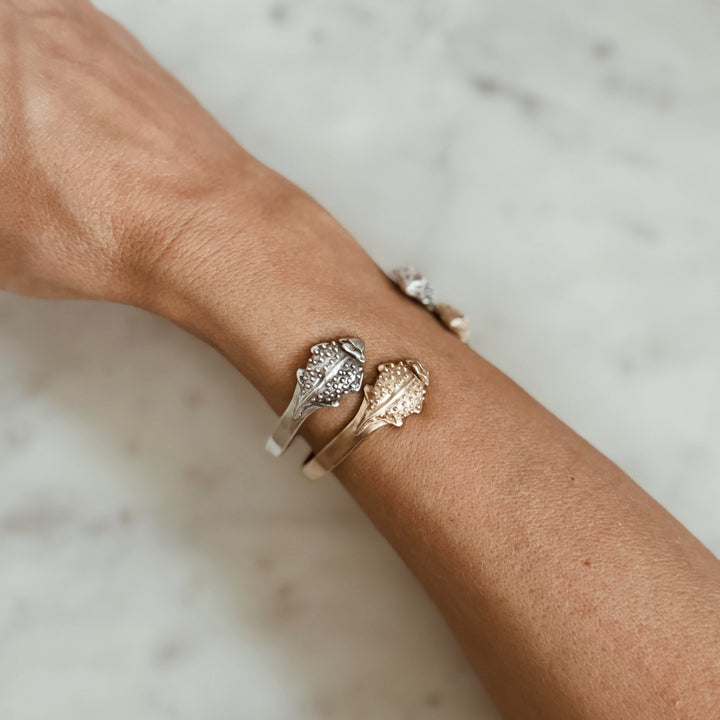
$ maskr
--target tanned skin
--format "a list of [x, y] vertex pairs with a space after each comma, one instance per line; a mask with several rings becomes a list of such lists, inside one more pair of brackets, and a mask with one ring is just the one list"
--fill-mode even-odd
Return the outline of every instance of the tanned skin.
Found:
[[[333, 336], [354, 335], [366, 340], [368, 380], [379, 362], [404, 358], [420, 359], [431, 373], [425, 409], [400, 429], [374, 433], [335, 474], [418, 577], [443, 613], [504, 717], [599, 720], [720, 719], [720, 563], [698, 540], [615, 466], [476, 353], [450, 335], [430, 315], [398, 294], [362, 248], [313, 199], [251, 157], [123, 28], [83, 0], [0, 0], [0, 288], [43, 298], [103, 299], [134, 305], [166, 317], [217, 347], [280, 413], [284, 409], [310, 345]], [[351, 402], [336, 411], [313, 415], [302, 432], [316, 450], [355, 413]]]

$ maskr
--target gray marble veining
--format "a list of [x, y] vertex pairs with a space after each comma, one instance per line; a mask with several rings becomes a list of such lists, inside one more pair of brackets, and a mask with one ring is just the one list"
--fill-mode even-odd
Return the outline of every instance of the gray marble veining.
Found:
[[[699, 0], [681, 3], [458, 0], [443, 2], [154, 2], [103, 0], [101, 6], [129, 26], [205, 103], [249, 150], [315, 194], [387, 268], [408, 262], [429, 272], [441, 297], [470, 313], [474, 329], [472, 344], [624, 468], [716, 552], [720, 552], [720, 216], [717, 211], [720, 188], [720, 6]], [[336, 483], [306, 484], [299, 474], [302, 442], [275, 462], [262, 449], [274, 417], [251, 387], [208, 348], [165, 322], [132, 309], [92, 303], [42, 303], [1, 294], [0, 316], [0, 717], [27, 720], [293, 719], [440, 718], [459, 720], [497, 717], [442, 620], [396, 556]]]

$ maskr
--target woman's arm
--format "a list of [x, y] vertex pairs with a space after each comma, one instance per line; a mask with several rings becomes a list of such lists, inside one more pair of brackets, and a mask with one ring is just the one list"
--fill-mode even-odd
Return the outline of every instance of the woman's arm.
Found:
[[[428, 367], [431, 379], [424, 411], [401, 428], [377, 431], [338, 469], [337, 476], [405, 559], [444, 613], [502, 711], [510, 718], [713, 718], [720, 713], [720, 563], [678, 523], [618, 469], [417, 306], [398, 294], [360, 246], [309, 197], [246, 154], [124, 31], [81, 0], [29, 0], [16, 4], [0, 0], [0, 81], [6, 101], [0, 109], [0, 280], [7, 289], [39, 296], [104, 298], [140, 306], [169, 318], [219, 348], [260, 391], [277, 412], [285, 408], [310, 345], [331, 336], [355, 334], [366, 340], [368, 377], [382, 360], [414, 356]], [[315, 450], [350, 417], [355, 409], [347, 398], [336, 411], [315, 414], [302, 429]]]
[[[202, 242], [198, 253], [192, 234], [179, 242], [151, 308], [209, 340], [249, 378], [276, 411], [281, 413], [293, 391], [295, 369], [304, 364], [309, 344], [327, 337], [353, 334], [366, 339], [368, 369], [386, 359], [418, 357], [431, 372], [424, 411], [401, 428], [376, 432], [338, 468], [336, 475], [409, 565], [442, 610], [502, 711], [510, 718], [712, 718], [720, 714], [720, 563], [705, 547], [621, 471], [501, 373], [449, 333], [417, 305], [403, 298], [359, 246], [319, 207], [283, 181], [272, 178], [287, 195], [251, 233], [238, 232], [235, 224], [213, 233], [212, 254]], [[349, 419], [357, 407], [346, 399], [336, 411], [314, 414], [301, 431], [316, 450]]]

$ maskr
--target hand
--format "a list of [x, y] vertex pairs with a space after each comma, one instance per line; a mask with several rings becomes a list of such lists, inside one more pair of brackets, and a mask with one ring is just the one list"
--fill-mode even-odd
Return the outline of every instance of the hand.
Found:
[[107, 299], [136, 304], [148, 291], [147, 280], [170, 254], [175, 262], [195, 250], [174, 247], [175, 239], [201, 234], [203, 212], [216, 219], [231, 204], [236, 219], [239, 205], [249, 218], [261, 191], [280, 180], [246, 153], [176, 80], [160, 67], [128, 32], [85, 0], [0, 0], [0, 85], [3, 101], [0, 105], [0, 288], [32, 296]]

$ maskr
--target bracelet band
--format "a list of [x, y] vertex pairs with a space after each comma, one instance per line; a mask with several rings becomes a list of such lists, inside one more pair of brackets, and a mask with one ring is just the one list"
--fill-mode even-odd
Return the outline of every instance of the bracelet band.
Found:
[[434, 299], [434, 292], [427, 278], [410, 266], [404, 266], [392, 270], [388, 275], [394, 284], [407, 296], [423, 305], [427, 310], [431, 312], [441, 321], [443, 325], [457, 336], [462, 342], [468, 342], [470, 335], [470, 323], [466, 316], [454, 307], [446, 303], [436, 303]]
[[413, 360], [403, 360], [398, 362], [382, 364], [378, 366], [378, 376], [374, 385], [366, 384], [363, 389], [363, 401], [357, 413], [347, 426], [342, 430], [316, 454], [308, 459], [303, 466], [303, 473], [310, 479], [317, 479], [337, 466], [362, 442], [374, 431], [386, 425], [402, 426], [405, 418], [421, 412], [429, 377], [428, 372], [421, 363]]
[[341, 398], [346, 394], [360, 389], [363, 381], [364, 343], [360, 338], [342, 338], [317, 344], [311, 348], [311, 356], [305, 368], [298, 369], [296, 374], [297, 382], [291, 401], [279, 420], [271, 436], [266, 443], [266, 450], [274, 456], [279, 456], [289, 445], [306, 419], [317, 409], [330, 406], [337, 407]]

